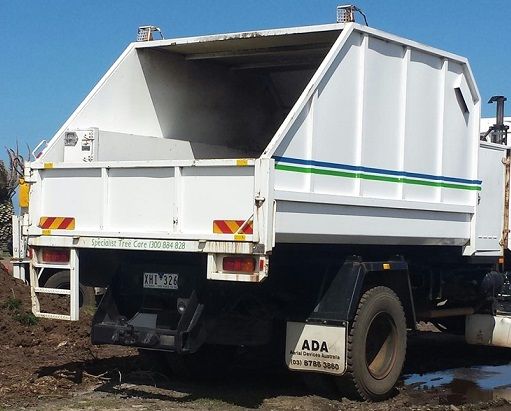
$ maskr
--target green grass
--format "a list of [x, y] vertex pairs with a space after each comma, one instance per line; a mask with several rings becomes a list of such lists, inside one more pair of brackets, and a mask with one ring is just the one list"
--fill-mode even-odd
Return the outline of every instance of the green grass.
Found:
[[33, 313], [29, 312], [17, 312], [14, 316], [13, 318], [17, 321], [26, 326], [33, 326], [38, 324], [39, 320]]
[[20, 299], [13, 297], [15, 296], [9, 296], [7, 300], [3, 305], [3, 308], [5, 308], [10, 311], [16, 311], [20, 310], [22, 305], [22, 301]]
[[26, 326], [33, 326], [39, 323], [39, 319], [34, 314], [30, 312], [24, 311], [22, 305], [22, 301], [14, 296], [7, 297], [7, 300], [3, 303], [1, 307], [9, 311], [12, 315], [13, 319]]

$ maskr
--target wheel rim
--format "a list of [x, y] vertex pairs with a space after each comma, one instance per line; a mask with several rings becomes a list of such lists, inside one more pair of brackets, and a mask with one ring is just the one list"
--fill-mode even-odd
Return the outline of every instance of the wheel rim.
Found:
[[366, 347], [365, 352], [367, 369], [373, 378], [378, 379], [383, 379], [389, 374], [394, 367], [396, 360], [397, 346], [397, 328], [392, 317], [388, 313], [380, 312], [374, 316], [368, 329], [366, 337]]

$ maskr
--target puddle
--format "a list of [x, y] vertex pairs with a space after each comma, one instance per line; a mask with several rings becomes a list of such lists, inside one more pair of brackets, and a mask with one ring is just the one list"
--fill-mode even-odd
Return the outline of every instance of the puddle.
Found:
[[475, 366], [468, 368], [458, 368], [422, 374], [412, 374], [404, 376], [404, 385], [417, 390], [433, 390], [441, 392], [443, 401], [450, 404], [458, 405], [469, 402], [488, 401], [498, 399], [505, 399], [511, 401], [511, 364], [496, 366]]

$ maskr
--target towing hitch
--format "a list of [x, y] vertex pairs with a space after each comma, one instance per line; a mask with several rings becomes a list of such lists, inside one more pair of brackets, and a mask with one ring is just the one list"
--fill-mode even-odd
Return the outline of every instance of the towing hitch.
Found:
[[167, 312], [146, 309], [142, 308], [129, 319], [120, 314], [112, 291], [110, 287], [104, 296], [92, 321], [91, 338], [92, 343], [97, 345], [109, 344], [176, 352], [181, 353], [187, 352], [192, 353], [198, 350], [205, 340], [205, 334], [200, 332], [200, 320], [204, 306], [198, 302], [197, 293], [193, 291], [185, 306], [181, 305], [180, 316], [177, 327], [173, 328], [158, 316], [164, 317]]

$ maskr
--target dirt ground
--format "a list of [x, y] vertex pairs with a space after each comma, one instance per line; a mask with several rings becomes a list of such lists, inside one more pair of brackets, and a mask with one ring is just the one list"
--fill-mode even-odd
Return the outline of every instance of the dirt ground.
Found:
[[[319, 395], [305, 385], [300, 375], [282, 369], [248, 368], [241, 365], [229, 376], [207, 381], [186, 381], [163, 371], [161, 364], [140, 356], [136, 350], [110, 346], [96, 347], [91, 345], [89, 339], [90, 315], [75, 323], [44, 320], [36, 321], [30, 314], [29, 288], [0, 270], [0, 409], [75, 410], [122, 410], [126, 409], [153, 410], [229, 410], [250, 409], [273, 410], [397, 410], [403, 409], [428, 410], [511, 410], [511, 403], [504, 399], [492, 400], [492, 396], [471, 398], [464, 390], [458, 390], [455, 385], [420, 390], [413, 384], [401, 383], [393, 399], [374, 404], [348, 400], [333, 393]], [[424, 332], [411, 335], [404, 374], [438, 371], [460, 367], [470, 367], [480, 365], [503, 365], [511, 362], [511, 351], [466, 346], [461, 339], [434, 332]]]

